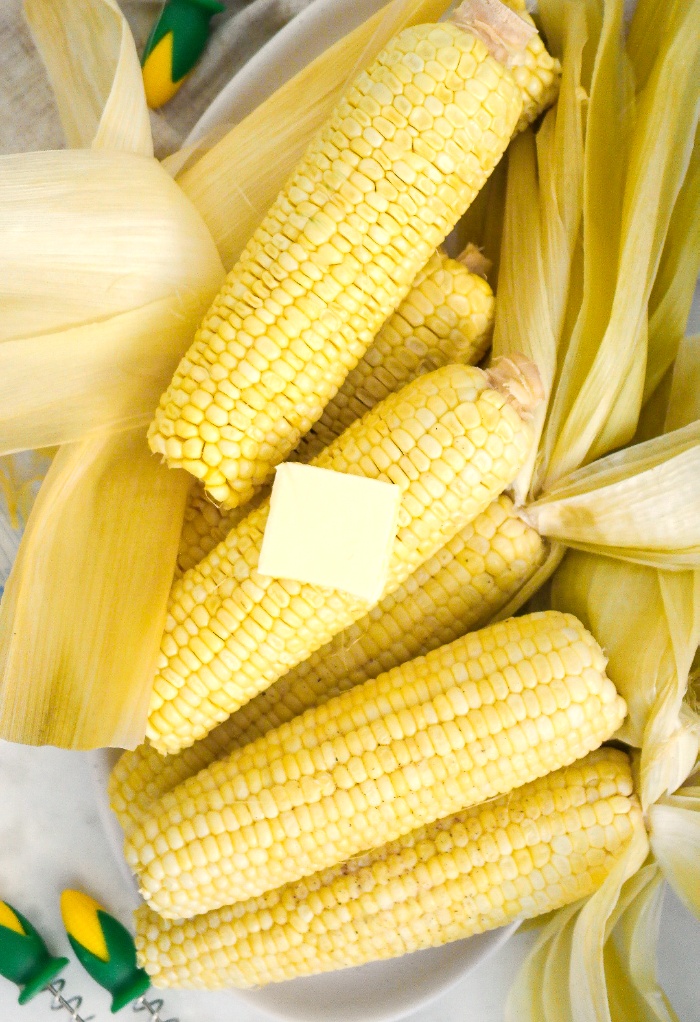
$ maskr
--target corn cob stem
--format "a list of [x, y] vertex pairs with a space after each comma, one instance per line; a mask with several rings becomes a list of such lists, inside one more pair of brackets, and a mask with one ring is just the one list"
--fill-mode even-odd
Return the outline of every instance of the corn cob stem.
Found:
[[625, 716], [626, 706], [604, 673], [605, 657], [593, 638], [573, 616], [549, 611], [500, 622], [405, 664], [302, 714], [198, 774], [158, 801], [148, 819], [127, 838], [125, 853], [151, 906], [167, 918], [183, 918], [261, 893], [344, 860], [448, 814], [507, 791], [578, 759], [613, 734]]
[[[469, 366], [446, 366], [417, 379], [383, 401], [314, 459], [317, 466], [394, 482], [403, 492], [397, 535], [391, 558], [385, 596], [397, 589], [419, 565], [432, 556], [481, 512], [514, 478], [527, 455], [531, 437], [527, 411], [542, 398], [535, 369], [523, 360], [510, 363], [493, 388], [489, 385], [496, 368], [485, 372]], [[173, 587], [146, 735], [159, 752], [174, 752], [191, 744], [366, 612], [367, 602], [340, 592], [261, 575], [256, 569], [269, 506], [265, 501], [195, 568], [187, 572]]]
[[163, 757], [147, 743], [121, 757], [110, 778], [110, 803], [126, 833], [140, 821], [158, 798], [223, 755], [255, 739], [314, 705], [319, 705], [350, 688], [484, 625], [511, 599], [544, 558], [547, 550], [539, 535], [521, 520], [508, 497], [502, 495], [433, 557], [424, 563], [400, 588], [265, 691], [246, 704], [204, 738], [174, 756]]
[[635, 833], [644, 832], [641, 811], [633, 791], [629, 758], [618, 750], [600, 749], [578, 762], [513, 791], [509, 795], [440, 820], [352, 860], [255, 898], [184, 921], [167, 921], [145, 906], [136, 913], [138, 957], [157, 986], [214, 989], [228, 986], [249, 987], [360, 964], [434, 946], [545, 913], [589, 895], [601, 885]]
[[378, 328], [408, 291], [412, 280], [472, 201], [505, 149], [522, 110], [522, 97], [508, 71], [472, 33], [448, 23], [410, 28], [399, 34], [350, 88], [232, 270], [161, 401], [149, 434], [151, 446], [174, 467], [184, 467], [203, 480], [214, 499], [230, 507], [244, 502], [269, 478], [272, 468], [292, 451], [368, 348]]

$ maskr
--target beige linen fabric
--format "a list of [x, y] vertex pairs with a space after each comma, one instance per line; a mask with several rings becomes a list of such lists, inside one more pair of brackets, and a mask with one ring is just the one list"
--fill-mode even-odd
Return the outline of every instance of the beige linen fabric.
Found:
[[[174, 99], [162, 111], [150, 113], [157, 156], [161, 158], [177, 149], [189, 131], [221, 88], [264, 43], [312, 0], [225, 0], [227, 11], [212, 20], [212, 33], [208, 47], [202, 59]], [[0, 0], [0, 154], [63, 147], [62, 133], [46, 74], [23, 17], [21, 0]], [[121, 0], [121, 6], [132, 28], [139, 54], [163, 3], [151, 0]]]

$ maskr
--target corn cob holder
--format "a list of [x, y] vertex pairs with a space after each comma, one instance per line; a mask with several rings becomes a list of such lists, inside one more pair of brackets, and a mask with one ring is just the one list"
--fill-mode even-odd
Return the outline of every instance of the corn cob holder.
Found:
[[76, 996], [68, 999], [63, 996], [65, 981], [57, 977], [70, 961], [66, 958], [52, 956], [38, 932], [26, 918], [6, 902], [0, 902], [0, 974], [20, 987], [19, 1004], [25, 1005], [42, 991], [48, 991], [53, 997], [52, 1010], [66, 1010], [75, 1022], [89, 1022], [94, 1016], [85, 1017], [78, 1013], [83, 998]]
[[191, 72], [204, 50], [209, 34], [209, 20], [215, 15], [225, 10], [225, 5], [214, 0], [167, 0], [165, 5], [147, 41], [142, 58], [143, 78], [147, 103], [152, 109], [156, 109], [168, 102], [177, 92], [187, 76]]
[[[112, 995], [112, 1012], [116, 1013], [131, 1002], [135, 1013], [148, 1012], [154, 1022], [166, 1022], [161, 1015], [163, 1004], [162, 999], [146, 1000], [145, 995], [151, 984], [148, 974], [137, 965], [134, 941], [127, 929], [88, 895], [75, 890], [65, 890], [61, 897], [61, 911], [68, 938], [78, 960], [92, 978]], [[178, 1022], [174, 1017], [167, 1022]]]

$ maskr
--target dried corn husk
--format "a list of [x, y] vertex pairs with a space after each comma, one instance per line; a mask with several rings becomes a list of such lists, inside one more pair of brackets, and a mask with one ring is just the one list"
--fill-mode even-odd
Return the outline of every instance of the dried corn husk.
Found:
[[23, 532], [39, 488], [50, 464], [53, 452], [47, 451], [28, 451], [18, 455], [0, 458], [0, 598], [17, 553]]
[[128, 26], [115, 0], [72, 0], [69, 5], [62, 0], [24, 0], [25, 15], [48, 72], [68, 146], [72, 148], [97, 148], [153, 155], [153, 146], [140, 65]]
[[103, 429], [122, 429], [147, 424], [162, 391], [220, 283], [224, 271], [210, 237], [194, 208], [155, 160], [123, 152], [77, 150], [26, 154], [0, 158], [0, 296], [3, 312], [0, 328], [0, 453], [71, 442]]
[[648, 352], [644, 396], [647, 402], [671, 367], [686, 329], [700, 267], [700, 129], [696, 136], [689, 167], [673, 211], [666, 241], [649, 302]]
[[[549, 449], [545, 489], [574, 468], [629, 440], [635, 431], [643, 392], [646, 343], [646, 307], [676, 197], [686, 172], [695, 135], [700, 48], [694, 27], [700, 17], [698, 0], [675, 6], [645, 87], [638, 96], [636, 117], [629, 141], [629, 157], [626, 161], [624, 122], [610, 101], [595, 103], [601, 89], [614, 91], [623, 107], [632, 104], [631, 66], [620, 49], [621, 4], [606, 3], [602, 41], [598, 50], [588, 115], [586, 150], [587, 183], [584, 195], [584, 280], [588, 280], [583, 306], [567, 351], [547, 427], [546, 445]], [[618, 203], [617, 161], [626, 168], [621, 199]], [[617, 235], [616, 212], [620, 208], [619, 258], [613, 241]], [[606, 38], [618, 52], [608, 67]], [[605, 118], [596, 116], [605, 107]]]
[[[77, 439], [59, 451], [32, 510], [0, 608], [0, 735], [18, 742], [81, 748], [111, 745], [134, 747], [143, 736], [153, 674], [189, 480], [160, 466], [149, 453], [143, 428], [110, 436], [97, 432], [105, 426], [123, 428], [147, 420], [151, 396], [189, 341], [197, 319], [217, 289], [223, 272], [214, 244], [192, 205], [152, 158], [138, 60], [124, 20], [112, 0], [82, 0], [69, 10], [53, 0], [31, 0], [26, 8], [50, 70], [70, 140], [94, 149], [6, 158], [0, 216], [19, 237], [5, 259], [1, 286], [8, 310], [0, 352], [6, 360], [2, 373], [5, 450]], [[81, 34], [85, 25], [94, 29], [85, 40]]]
[[700, 420], [700, 334], [694, 336], [686, 337], [680, 342], [670, 383], [668, 401], [665, 416], [664, 427], [668, 432], [677, 429], [685, 423]]
[[185, 473], [165, 471], [152, 457], [140, 431], [63, 446], [57, 454], [35, 502], [3, 599], [0, 617], [0, 716], [3, 738], [25, 743], [90, 748], [108, 745], [132, 748], [142, 739], [189, 481]]
[[[552, 394], [557, 364], [557, 352], [562, 334], [572, 263], [581, 220], [583, 173], [583, 94], [580, 83], [582, 51], [588, 34], [582, 7], [572, 7], [566, 23], [562, 82], [558, 104], [548, 112], [536, 137], [528, 130], [509, 146], [508, 179], [503, 236], [501, 240], [497, 312], [493, 343], [494, 357], [521, 351], [537, 364], [547, 400]], [[536, 411], [534, 422], [536, 442], [514, 485], [515, 502], [523, 503], [531, 489], [547, 405], [546, 399]]]
[[695, 770], [674, 794], [661, 797], [649, 810], [649, 823], [651, 847], [665, 877], [684, 904], [700, 919], [700, 885], [698, 881], [698, 863], [700, 859], [700, 761], [697, 762]]
[[[543, 535], [572, 547], [643, 565], [675, 570], [698, 567], [698, 507], [700, 503], [700, 339], [687, 337], [680, 345], [673, 378], [669, 382], [669, 399], [664, 414], [667, 433], [635, 445], [578, 470], [561, 480], [521, 511], [524, 518]], [[601, 595], [606, 585], [601, 580]]]
[[177, 182], [199, 211], [208, 227], [228, 271], [262, 219], [314, 135], [326, 119], [344, 88], [362, 67], [369, 64], [393, 35], [411, 25], [438, 20], [450, 5], [450, 0], [394, 0], [360, 26], [326, 51], [275, 93], [202, 155], [198, 148], [184, 161], [178, 154], [164, 161], [164, 166], [177, 175]]
[[544, 536], [552, 537], [578, 549], [596, 551], [637, 563], [672, 568], [700, 566], [699, 526], [697, 509], [700, 504], [700, 422], [694, 422], [682, 428], [616, 453], [578, 470], [560, 481], [523, 512], [525, 519]]

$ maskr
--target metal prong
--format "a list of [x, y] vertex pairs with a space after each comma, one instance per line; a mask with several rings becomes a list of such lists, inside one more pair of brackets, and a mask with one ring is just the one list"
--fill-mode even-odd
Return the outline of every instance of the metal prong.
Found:
[[162, 999], [158, 998], [151, 1001], [146, 1000], [145, 995], [135, 1000], [132, 1006], [134, 1011], [138, 1013], [145, 1011], [149, 1012], [153, 1022], [180, 1022], [174, 1017], [168, 1020], [162, 1018], [161, 1013], [164, 1003]]
[[82, 1004], [82, 997], [76, 995], [68, 999], [63, 997], [62, 992], [65, 987], [65, 979], [56, 979], [45, 988], [51, 993], [53, 1000], [51, 1007], [52, 1011], [64, 1010], [68, 1011], [73, 1022], [91, 1022], [95, 1017], [94, 1015], [85, 1017], [77, 1013]]

